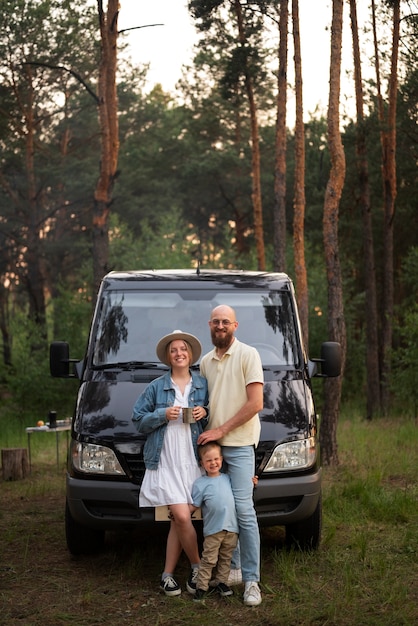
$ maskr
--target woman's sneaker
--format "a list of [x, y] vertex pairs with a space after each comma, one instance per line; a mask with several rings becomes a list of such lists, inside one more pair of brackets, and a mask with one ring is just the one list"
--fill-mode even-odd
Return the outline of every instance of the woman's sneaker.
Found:
[[164, 591], [165, 595], [170, 596], [176, 596], [181, 594], [181, 588], [172, 576], [166, 576], [160, 583], [160, 588]]
[[219, 593], [219, 595], [223, 597], [232, 596], [234, 593], [232, 589], [227, 585], [221, 582], [217, 585], [215, 590]]
[[242, 571], [239, 567], [239, 569], [233, 569], [231, 568], [227, 582], [229, 586], [233, 586], [238, 585], [242, 583]]
[[197, 579], [199, 571], [199, 567], [194, 567], [196, 568], [192, 568], [189, 578], [186, 584], [187, 591], [191, 594], [194, 595], [196, 592], [197, 583]]

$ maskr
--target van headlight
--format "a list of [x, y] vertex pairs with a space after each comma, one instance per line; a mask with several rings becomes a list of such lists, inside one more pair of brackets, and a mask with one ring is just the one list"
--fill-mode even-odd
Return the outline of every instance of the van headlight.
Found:
[[79, 442], [72, 441], [71, 450], [71, 456], [73, 467], [78, 471], [91, 474], [108, 475], [124, 475], [125, 473], [120, 464], [113, 450], [105, 446]]
[[316, 442], [314, 436], [306, 439], [289, 442], [278, 445], [274, 450], [263, 472], [274, 472], [305, 469], [314, 465], [317, 453], [316, 446]]

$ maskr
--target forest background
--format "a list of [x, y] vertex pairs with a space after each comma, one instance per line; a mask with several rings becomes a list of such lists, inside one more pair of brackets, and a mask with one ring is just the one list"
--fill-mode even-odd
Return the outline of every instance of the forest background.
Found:
[[[75, 383], [49, 379], [47, 346], [51, 340], [69, 340], [73, 356], [82, 357], [99, 279], [108, 270], [191, 267], [260, 269], [287, 272], [294, 277], [311, 354], [316, 356], [323, 339], [342, 339], [345, 365], [341, 391], [343, 403], [355, 402], [367, 419], [390, 412], [418, 415], [418, 242], [416, 222], [418, 52], [417, 47], [417, 5], [413, 1], [383, 0], [370, 3], [370, 24], [361, 34], [356, 67], [374, 65], [376, 78], [365, 82], [353, 71], [357, 108], [353, 119], [339, 115], [339, 55], [338, 32], [344, 0], [333, 0], [330, 16], [330, 91], [327, 117], [315, 112], [301, 126], [297, 111], [294, 129], [285, 124], [289, 93], [303, 115], [297, 72], [297, 38], [295, 50], [295, 85], [287, 85], [287, 39], [297, 36], [297, 1], [257, 2], [191, 0], [188, 7], [202, 38], [174, 93], [165, 92], [159, 84], [146, 90], [147, 66], [134, 65], [124, 51], [124, 33], [117, 30], [117, 2], [61, 0], [0, 0], [0, 237], [1, 415], [26, 421], [55, 407], [67, 415], [73, 410]], [[355, 55], [355, 0], [349, 0], [350, 11]], [[338, 174], [341, 193], [332, 188], [334, 174]], [[376, 371], [379, 388], [373, 387], [372, 370]]]

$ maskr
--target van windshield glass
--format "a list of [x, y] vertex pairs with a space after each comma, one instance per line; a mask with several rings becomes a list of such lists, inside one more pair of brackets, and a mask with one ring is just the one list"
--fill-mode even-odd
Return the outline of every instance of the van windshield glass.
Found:
[[238, 339], [258, 348], [264, 366], [279, 366], [287, 368], [300, 366], [300, 351], [297, 330], [291, 296], [288, 291], [223, 291], [218, 293], [208, 290], [191, 289], [182, 291], [108, 291], [104, 293], [97, 322], [96, 340], [93, 346], [93, 366], [138, 362], [158, 362], [155, 350], [159, 339], [175, 330], [181, 330], [197, 336], [201, 343], [204, 354], [213, 348], [208, 323], [212, 309], [220, 304], [228, 304], [234, 308], [239, 324], [235, 334]]

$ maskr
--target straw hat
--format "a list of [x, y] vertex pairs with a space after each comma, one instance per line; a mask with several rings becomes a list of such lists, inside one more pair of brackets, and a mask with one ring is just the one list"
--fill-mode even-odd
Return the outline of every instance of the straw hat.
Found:
[[192, 351], [192, 360], [191, 364], [195, 363], [200, 357], [202, 350], [201, 342], [193, 335], [184, 332], [180, 330], [174, 330], [173, 332], [161, 338], [157, 344], [156, 351], [158, 357], [161, 362], [167, 365], [171, 365], [167, 358], [167, 352], [166, 352], [168, 344], [175, 340], [183, 340], [190, 344]]

